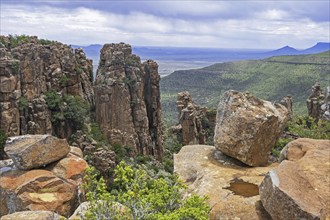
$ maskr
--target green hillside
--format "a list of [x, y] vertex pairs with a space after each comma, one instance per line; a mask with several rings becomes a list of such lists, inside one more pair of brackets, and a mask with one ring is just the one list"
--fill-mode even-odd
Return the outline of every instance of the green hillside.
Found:
[[241, 91], [248, 91], [260, 98], [272, 101], [279, 101], [286, 95], [292, 95], [294, 104], [294, 114], [300, 114], [307, 113], [305, 101], [311, 92], [311, 87], [316, 81], [320, 81], [323, 89], [330, 79], [330, 51], [311, 55], [279, 56], [260, 60], [251, 60], [221, 63], [215, 64], [201, 69], [185, 70], [177, 71], [166, 77], [162, 78], [161, 83], [161, 97], [164, 115], [166, 121], [172, 121], [176, 119], [177, 115], [175, 102], [177, 93], [185, 90], [190, 92], [196, 103], [210, 107], [216, 108], [222, 94], [227, 90], [231, 89]]

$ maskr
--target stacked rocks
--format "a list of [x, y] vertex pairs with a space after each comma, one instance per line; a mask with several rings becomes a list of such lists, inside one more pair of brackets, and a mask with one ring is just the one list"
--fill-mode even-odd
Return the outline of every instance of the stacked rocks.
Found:
[[5, 146], [5, 152], [11, 159], [0, 162], [0, 216], [6, 215], [20, 211], [32, 211], [43, 210], [52, 211], [64, 216], [68, 216], [73, 213], [78, 204], [80, 187], [84, 172], [88, 165], [82, 158], [82, 153], [80, 149], [75, 147], [70, 147], [65, 139], [59, 139], [50, 135], [23, 135], [9, 138]]

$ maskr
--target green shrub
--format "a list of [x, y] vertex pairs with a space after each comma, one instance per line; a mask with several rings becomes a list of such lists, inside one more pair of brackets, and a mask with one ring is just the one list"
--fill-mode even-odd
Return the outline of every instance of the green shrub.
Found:
[[16, 60], [11, 64], [12, 66], [13, 72], [15, 75], [19, 74], [20, 66], [20, 61]]
[[65, 120], [69, 121], [74, 128], [75, 129], [82, 129], [84, 124], [84, 120], [86, 119], [88, 115], [88, 111], [89, 107], [87, 103], [81, 97], [77, 96], [65, 95], [63, 101], [64, 99], [65, 104], [63, 108], [63, 113]]
[[8, 137], [7, 137], [6, 133], [2, 130], [0, 130], [0, 160], [3, 159], [5, 153], [4, 150], [5, 144]]
[[81, 97], [77, 96], [67, 95], [63, 97], [54, 90], [50, 90], [45, 93], [46, 98], [45, 99], [48, 107], [52, 112], [52, 122], [56, 124], [62, 121], [66, 121], [72, 126], [74, 130], [83, 129], [84, 122], [88, 115], [89, 106]]
[[295, 117], [288, 125], [287, 130], [291, 133], [298, 135], [298, 136], [303, 138], [324, 139], [330, 139], [330, 122], [324, 120], [320, 120], [317, 122], [314, 121], [316, 120], [308, 116], [301, 116], [299, 117]]
[[69, 80], [69, 79], [66, 75], [62, 75], [59, 80], [59, 83], [61, 87], [63, 87], [67, 86], [67, 84]]
[[46, 45], [50, 45], [54, 43], [55, 41], [44, 39], [39, 39], [38, 42], [39, 44]]
[[18, 101], [19, 110], [21, 111], [27, 107], [28, 105], [28, 101], [26, 97], [22, 96], [21, 96]]
[[279, 139], [278, 139], [276, 143], [274, 148], [271, 150], [273, 151], [271, 151], [274, 156], [279, 157], [280, 155], [281, 150], [282, 150], [286, 145], [287, 144], [293, 140], [294, 139], [288, 138], [281, 138]]
[[46, 103], [49, 109], [53, 111], [59, 111], [62, 103], [62, 96], [59, 94], [54, 90], [50, 90], [45, 93], [45, 99]]
[[[193, 219], [200, 220], [208, 219], [209, 207], [206, 202], [206, 197], [201, 197], [194, 195], [187, 198], [183, 197], [186, 187], [183, 183], [179, 181], [177, 176], [173, 175], [169, 178], [152, 178], [143, 167], [135, 168], [129, 166], [122, 161], [115, 169], [115, 177], [111, 193], [107, 192], [103, 178], [97, 180], [97, 175], [92, 167], [86, 172], [87, 174], [84, 179], [84, 186], [86, 193], [87, 200], [91, 202], [92, 206], [88, 213], [91, 219], [102, 219], [101, 216], [106, 217], [103, 219], [116, 219], [118, 212], [112, 213], [114, 211], [103, 207], [112, 207], [117, 202], [129, 208], [125, 213], [121, 212], [121, 219], [129, 219], [133, 214], [133, 219], [148, 219], [152, 220], [163, 219]], [[100, 205], [100, 200], [105, 201], [109, 204], [105, 206]]]

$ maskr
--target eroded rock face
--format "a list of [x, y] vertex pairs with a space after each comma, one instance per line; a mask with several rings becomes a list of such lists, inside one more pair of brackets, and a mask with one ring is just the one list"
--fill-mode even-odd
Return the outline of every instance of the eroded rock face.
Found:
[[330, 87], [327, 88], [326, 94], [324, 94], [320, 84], [319, 82], [316, 82], [314, 86], [312, 86], [312, 93], [308, 98], [306, 102], [307, 104], [308, 112], [309, 116], [316, 119], [316, 120], [323, 119], [330, 121], [330, 101], [329, 103], [330, 97]]
[[101, 50], [100, 63], [98, 68], [95, 87], [96, 120], [100, 126], [103, 132], [111, 143], [129, 146], [132, 148], [132, 154], [138, 154], [153, 155], [160, 160], [163, 155], [162, 141], [161, 110], [159, 88], [159, 83], [160, 77], [158, 73], [158, 65], [153, 61], [149, 60], [141, 64], [140, 58], [132, 53], [132, 47], [127, 44], [122, 43], [118, 44], [105, 44]]
[[91, 105], [94, 103], [92, 83], [92, 61], [87, 58], [81, 49], [74, 50], [69, 46], [56, 42], [51, 43], [47, 45], [41, 44], [39, 40], [35, 37], [30, 37], [28, 43], [24, 43], [14, 47], [10, 45], [8, 37], [1, 36], [4, 42], [8, 42], [0, 51], [1, 56], [0, 61], [0, 129], [5, 131], [10, 136], [14, 136], [28, 134], [54, 134], [62, 138], [69, 138], [73, 129], [71, 124], [66, 122], [60, 123], [55, 126], [51, 120], [52, 114], [47, 105], [45, 99], [46, 91], [53, 90], [61, 96], [71, 95], [80, 97]]
[[[259, 202], [258, 187], [266, 174], [273, 167], [249, 167], [238, 161], [223, 154], [213, 146], [201, 145], [189, 145], [183, 147], [178, 154], [174, 154], [174, 170], [188, 187], [188, 193], [196, 193], [202, 196], [207, 195], [209, 198], [208, 202], [211, 208], [210, 215], [211, 220], [224, 219], [261, 219], [268, 220], [270, 219], [262, 216], [268, 216], [259, 207]], [[238, 187], [233, 183], [239, 183]], [[235, 189], [229, 190], [236, 187]]]
[[47, 165], [64, 157], [70, 152], [70, 147], [65, 139], [59, 139], [53, 136], [49, 135], [23, 135], [23, 136], [10, 137], [5, 146], [5, 151], [8, 156], [14, 161], [16, 167], [22, 170], [27, 170]]
[[183, 145], [194, 144], [206, 144], [209, 138], [209, 137], [213, 137], [214, 126], [215, 116], [215, 112], [214, 114], [205, 107], [201, 107], [195, 104], [192, 99], [191, 95], [187, 91], [178, 93], [177, 98], [177, 108], [179, 113], [178, 120], [180, 124], [172, 128], [172, 132], [177, 134], [179, 138], [180, 143], [181, 141]]
[[23, 212], [18, 212], [11, 214], [3, 216], [0, 220], [44, 220], [48, 219], [55, 220], [59, 220], [66, 219], [65, 217], [61, 216], [56, 213], [49, 211], [21, 211]]
[[289, 118], [288, 109], [282, 105], [278, 104], [274, 105], [270, 102], [259, 99], [247, 93], [242, 93], [230, 90], [226, 92], [220, 102], [218, 107], [214, 140], [215, 147], [225, 154], [235, 158], [250, 166], [258, 166], [267, 164], [268, 160], [269, 154], [275, 143], [282, 133], [287, 121]]
[[267, 174], [260, 187], [260, 196], [264, 207], [274, 220], [289, 219], [326, 219], [330, 218], [330, 181], [329, 177], [330, 169], [330, 140], [317, 140], [304, 138], [300, 138], [289, 143], [282, 152], [282, 159], [284, 159], [279, 166]]

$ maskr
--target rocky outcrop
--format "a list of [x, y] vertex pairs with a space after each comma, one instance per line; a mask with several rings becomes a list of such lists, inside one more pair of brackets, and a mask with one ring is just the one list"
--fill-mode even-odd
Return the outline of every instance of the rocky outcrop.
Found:
[[330, 218], [330, 181], [329, 177], [330, 169], [330, 140], [318, 140], [301, 138], [289, 143], [281, 152], [283, 160], [279, 166], [267, 174], [260, 187], [260, 196], [264, 207], [274, 220], [289, 219], [326, 219]]
[[308, 113], [310, 117], [315, 118], [317, 122], [320, 119], [325, 119], [330, 121], [330, 87], [328, 87], [326, 93], [326, 97], [323, 92], [323, 91], [319, 82], [316, 82], [314, 86], [312, 86], [312, 93], [308, 98], [306, 102], [307, 103]]
[[178, 118], [179, 124], [176, 126], [172, 127], [172, 132], [178, 135], [178, 139], [183, 145], [196, 144], [206, 144], [210, 137], [213, 137], [213, 133], [215, 125], [215, 116], [216, 116], [215, 112], [210, 111], [205, 107], [201, 107], [197, 105], [193, 102], [192, 98], [188, 91], [178, 93], [177, 98], [177, 107], [179, 114]]
[[214, 140], [215, 147], [227, 155], [235, 158], [250, 166], [258, 166], [267, 164], [270, 152], [283, 131], [289, 116], [287, 108], [279, 104], [274, 105], [270, 102], [259, 99], [247, 93], [242, 93], [230, 90], [226, 92], [220, 102], [218, 107]]
[[271, 218], [262, 217], [267, 215], [260, 206], [259, 202], [258, 187], [265, 175], [273, 167], [249, 167], [238, 161], [223, 154], [214, 147], [205, 145], [189, 145], [182, 148], [179, 153], [174, 155], [174, 172], [178, 174], [180, 178], [188, 187], [188, 193], [196, 193], [202, 196], [206, 195], [209, 197], [208, 202], [211, 208], [210, 213], [210, 219], [261, 219], [268, 220]]
[[[81, 197], [80, 193], [83, 174], [88, 165], [83, 159], [71, 153], [66, 141], [44, 135], [26, 135], [20, 139], [16, 137], [9, 145], [18, 144], [16, 146], [5, 147], [5, 149], [16, 149], [20, 148], [30, 156], [17, 157], [20, 152], [16, 154], [7, 153], [9, 156], [16, 160], [16, 163], [12, 160], [1, 161], [0, 166], [0, 216], [20, 211], [32, 210], [30, 211], [43, 210], [52, 211], [64, 216], [69, 216], [75, 210], [78, 201]], [[31, 169], [33, 167], [39, 167], [38, 169], [26, 170], [20, 169], [22, 164], [35, 164], [39, 161], [42, 161], [43, 167], [35, 166], [27, 166]], [[64, 152], [61, 147], [53, 146], [56, 142], [59, 145], [63, 145], [65, 150], [65, 154], [59, 152]], [[58, 160], [49, 160], [51, 154]], [[77, 152], [73, 148], [71, 152]], [[62, 155], [59, 159], [57, 155]], [[24, 169], [28, 168], [23, 166]]]
[[111, 144], [125, 145], [131, 147], [133, 155], [139, 154], [152, 155], [159, 159], [163, 157], [162, 138], [161, 107], [160, 103], [159, 84], [160, 77], [158, 73], [158, 66], [156, 62], [149, 60], [141, 64], [140, 58], [132, 53], [132, 47], [127, 44], [122, 43], [118, 44], [108, 44], [104, 45], [101, 51], [99, 67], [98, 67], [95, 85], [96, 120]]
[[11, 214], [3, 216], [0, 220], [62, 220], [66, 219], [66, 218], [55, 213], [50, 211], [21, 211], [23, 212], [18, 212]]
[[70, 147], [65, 139], [59, 139], [53, 136], [49, 135], [23, 135], [23, 136], [10, 137], [5, 146], [5, 151], [8, 156], [14, 161], [16, 167], [22, 170], [27, 170], [44, 166], [60, 159], [66, 156], [70, 151]]
[[87, 58], [81, 49], [74, 50], [69, 46], [56, 42], [51, 42], [40, 40], [35, 37], [27, 37], [21, 40], [18, 45], [14, 45], [15, 37], [9, 37], [1, 36], [2, 42], [6, 42], [0, 49], [1, 58], [0, 59], [0, 129], [5, 131], [10, 136], [14, 136], [28, 134], [54, 134], [59, 137], [68, 139], [74, 130], [73, 126], [68, 121], [62, 120], [55, 125], [54, 116], [59, 112], [52, 112], [45, 100], [47, 91], [53, 91], [62, 98], [67, 95], [77, 96], [93, 106], [94, 100], [92, 85], [92, 61]]

